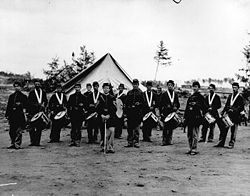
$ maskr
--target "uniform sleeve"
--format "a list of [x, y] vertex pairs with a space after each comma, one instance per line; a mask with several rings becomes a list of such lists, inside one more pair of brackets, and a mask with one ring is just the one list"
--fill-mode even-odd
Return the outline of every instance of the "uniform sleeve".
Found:
[[49, 110], [53, 110], [53, 99], [54, 95], [52, 95], [50, 99], [48, 104], [48, 108]]
[[217, 99], [216, 100], [215, 109], [217, 110], [221, 108], [221, 101], [219, 95], [216, 96]]
[[28, 98], [24, 93], [23, 95], [23, 108], [27, 110], [28, 108]]
[[230, 104], [230, 100], [231, 96], [229, 95], [227, 99], [226, 103], [222, 112], [223, 113], [227, 112], [229, 108]]
[[10, 114], [11, 108], [11, 94], [8, 99], [6, 110], [5, 117], [8, 118]]
[[47, 95], [45, 91], [43, 91], [44, 95], [44, 106], [46, 107], [48, 103]]
[[175, 101], [175, 106], [178, 110], [180, 107], [179, 98], [177, 93], [176, 92]]

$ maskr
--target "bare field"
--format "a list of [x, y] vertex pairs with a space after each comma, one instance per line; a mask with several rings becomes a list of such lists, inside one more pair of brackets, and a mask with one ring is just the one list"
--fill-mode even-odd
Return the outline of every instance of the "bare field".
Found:
[[[197, 156], [185, 155], [188, 149], [188, 145], [186, 135], [180, 127], [174, 131], [174, 145], [161, 147], [161, 138], [162, 132], [154, 130], [152, 138], [153, 143], [140, 142], [140, 149], [132, 148], [125, 149], [127, 132], [123, 130], [123, 139], [115, 140], [115, 147], [116, 153], [104, 155], [100, 150], [99, 145], [87, 144], [87, 133], [85, 129], [81, 131], [83, 136], [81, 147], [68, 147], [70, 139], [70, 129], [64, 129], [61, 134], [62, 143], [56, 144], [48, 144], [50, 130], [45, 130], [42, 135], [42, 147], [29, 147], [29, 136], [26, 131], [23, 135], [23, 149], [19, 150], [10, 150], [5, 148], [9, 145], [8, 125], [6, 120], [0, 119], [0, 195], [13, 196], [82, 195], [91, 195], [89, 196], [102, 195], [106, 196], [115, 195], [198, 195], [219, 195], [246, 196], [250, 195], [250, 131], [249, 127], [241, 126], [238, 133], [236, 144], [234, 149], [221, 148], [213, 148], [214, 143], [199, 143], [198, 148], [200, 152]], [[8, 93], [2, 93], [0, 99], [1, 105], [0, 118], [3, 117]], [[215, 141], [217, 141], [219, 132], [218, 128], [215, 129]], [[186, 101], [182, 99], [181, 101], [183, 110]], [[9, 183], [16, 183], [14, 184], [5, 185]]]
[[[93, 145], [87, 144], [87, 137], [86, 130], [83, 130], [83, 139], [80, 147], [67, 147], [70, 140], [69, 133], [69, 128], [62, 131], [62, 139], [63, 143], [55, 144], [48, 144], [49, 131], [44, 131], [42, 137], [42, 147], [28, 147], [29, 141], [28, 132], [24, 133], [23, 149], [19, 150], [9, 150], [5, 148], [9, 143], [8, 132], [3, 131], [7, 125], [3, 122], [0, 134], [0, 152], [1, 156], [0, 163], [0, 184], [13, 183], [17, 183], [16, 185], [0, 186], [0, 195], [16, 195], [14, 196], [45, 195], [158, 195], [250, 195], [250, 149], [249, 142], [250, 136], [249, 127], [240, 127], [236, 144], [234, 149], [220, 148], [220, 149], [212, 147], [214, 143], [203, 143], [198, 146], [200, 153], [195, 156], [186, 155], [185, 153], [188, 149], [186, 136], [180, 128], [176, 129], [174, 133], [174, 145], [161, 147], [161, 131], [153, 130], [153, 143], [148, 143], [140, 142], [140, 149], [123, 147], [126, 143], [126, 129], [123, 133], [123, 139], [115, 140], [115, 154], [102, 154], [98, 145]], [[218, 128], [214, 137], [218, 138]]]

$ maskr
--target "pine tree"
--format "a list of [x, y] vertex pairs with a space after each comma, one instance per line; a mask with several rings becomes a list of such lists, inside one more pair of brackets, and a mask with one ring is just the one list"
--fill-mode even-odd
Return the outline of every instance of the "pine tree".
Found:
[[156, 56], [154, 56], [154, 60], [155, 59], [157, 64], [156, 69], [154, 80], [156, 80], [158, 69], [160, 64], [161, 65], [166, 66], [170, 66], [171, 64], [171, 57], [169, 57], [168, 53], [168, 49], [164, 46], [164, 42], [162, 41], [159, 42], [161, 43], [157, 46], [158, 48], [158, 50], [156, 52]]

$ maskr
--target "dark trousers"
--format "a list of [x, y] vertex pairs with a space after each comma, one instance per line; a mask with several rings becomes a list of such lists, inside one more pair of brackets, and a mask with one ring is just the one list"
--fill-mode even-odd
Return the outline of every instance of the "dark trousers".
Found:
[[163, 138], [162, 143], [163, 144], [165, 145], [172, 144], [173, 130], [170, 126], [164, 123], [163, 131], [162, 140]]
[[76, 119], [72, 120], [71, 118], [71, 142], [77, 144], [75, 143], [80, 144], [81, 138], [81, 130], [82, 122], [84, 122], [80, 119]]
[[117, 138], [121, 137], [122, 133], [122, 129], [124, 124], [124, 118], [117, 118], [117, 121], [115, 129], [115, 138]]
[[39, 126], [36, 127], [31, 127], [29, 131], [30, 139], [31, 144], [34, 145], [40, 145], [42, 130], [44, 129]]
[[94, 119], [90, 119], [87, 123], [87, 129], [88, 137], [88, 141], [91, 142], [97, 141], [98, 137], [99, 128], [100, 126], [100, 122], [99, 118], [92, 118]]
[[131, 145], [138, 144], [139, 142], [139, 134], [140, 122], [137, 122], [137, 123], [132, 120], [134, 119], [128, 119], [128, 123], [127, 121], [128, 125], [127, 130], [128, 134], [127, 139], [129, 145]]
[[215, 123], [212, 123], [210, 124], [206, 122], [204, 122], [204, 123], [201, 130], [201, 140], [204, 140], [205, 142], [206, 138], [208, 129], [211, 131], [209, 131], [208, 140], [212, 141], [214, 138], [214, 133]]
[[62, 122], [54, 120], [52, 122], [52, 126], [50, 136], [50, 140], [52, 141], [59, 142], [60, 140], [60, 135], [62, 126]]
[[14, 145], [16, 147], [20, 147], [22, 142], [22, 131], [21, 126], [18, 126], [20, 125], [14, 123], [10, 123], [10, 128], [9, 133], [11, 141], [11, 145]]
[[219, 142], [218, 145], [220, 146], [224, 146], [225, 144], [226, 139], [227, 135], [229, 129], [231, 130], [231, 135], [229, 143], [229, 146], [234, 146], [236, 140], [236, 136], [238, 129], [238, 124], [236, 124], [231, 127], [232, 128], [221, 129], [220, 130]]
[[198, 138], [199, 132], [199, 126], [188, 125], [187, 133], [188, 141], [190, 149], [191, 150], [192, 150], [196, 151], [197, 149]]
[[149, 140], [152, 134], [152, 129], [154, 125], [151, 119], [151, 118], [150, 116], [147, 120], [143, 121], [142, 131], [143, 135], [143, 140]]

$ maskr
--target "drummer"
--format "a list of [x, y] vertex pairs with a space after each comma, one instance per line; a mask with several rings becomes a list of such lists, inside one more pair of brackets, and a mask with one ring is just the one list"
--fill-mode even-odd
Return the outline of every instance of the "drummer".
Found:
[[[29, 117], [31, 117], [40, 112], [45, 112], [48, 102], [46, 92], [43, 90], [42, 90], [40, 81], [36, 80], [38, 81], [35, 81], [35, 89], [31, 90], [28, 97], [28, 105], [29, 103], [28, 109]], [[30, 142], [31, 142], [29, 146], [40, 146], [41, 136], [43, 128], [42, 126], [37, 125], [36, 127], [32, 126], [31, 127], [29, 131], [30, 137]]]
[[81, 93], [81, 85], [80, 83], [76, 83], [74, 87], [75, 87], [75, 93], [70, 95], [68, 102], [68, 113], [70, 118], [71, 126], [71, 143], [68, 145], [71, 147], [73, 146], [80, 147], [81, 135], [81, 129], [83, 121], [85, 116], [86, 104], [86, 100], [85, 96]]
[[27, 104], [27, 96], [21, 92], [21, 86], [20, 82], [15, 81], [13, 85], [15, 89], [15, 92], [10, 95], [8, 101], [5, 116], [8, 119], [10, 127], [9, 133], [11, 141], [11, 145], [7, 148], [10, 149], [19, 149], [21, 148], [22, 138], [22, 131], [25, 127], [26, 123], [25, 115]]
[[160, 113], [162, 117], [162, 121], [164, 122], [163, 133], [162, 139], [163, 138], [162, 142], [162, 146], [171, 145], [172, 145], [173, 129], [173, 127], [166, 123], [164, 121], [167, 116], [172, 113], [177, 111], [179, 109], [180, 105], [178, 95], [174, 90], [174, 88], [175, 84], [173, 80], [169, 80], [167, 83], [167, 91], [162, 94], [159, 109], [160, 109]]
[[[162, 88], [160, 85], [157, 85], [156, 98], [157, 96], [157, 105], [159, 106], [161, 98], [163, 93]], [[163, 129], [163, 128], [159, 120], [156, 127], [157, 131], [159, 131]], [[160, 113], [158, 117], [159, 119], [160, 117]]]
[[200, 94], [199, 89], [200, 89], [200, 85], [198, 81], [194, 81], [192, 85], [193, 89], [193, 94], [188, 98], [186, 107], [184, 115], [185, 122], [184, 123], [186, 127], [187, 125], [187, 134], [190, 150], [186, 153], [188, 154], [195, 155], [198, 153], [197, 148], [198, 136], [199, 132], [199, 128], [203, 120], [203, 116], [206, 112], [207, 110], [207, 106], [206, 106], [204, 97]]
[[[205, 95], [205, 104], [209, 106], [208, 110], [209, 114], [217, 120], [219, 117], [218, 109], [222, 108], [221, 107], [221, 101], [219, 95], [218, 96], [215, 92], [216, 88], [214, 84], [210, 84], [208, 90], [209, 88], [209, 93], [206, 97]], [[206, 139], [208, 128], [210, 129], [207, 142], [213, 142], [214, 136], [214, 131], [216, 120], [214, 123], [210, 123], [210, 125], [205, 119], [201, 130], [201, 137], [199, 141], [200, 142], [205, 142], [206, 140]]]
[[[146, 82], [146, 86], [147, 90], [143, 93], [143, 103], [142, 107], [143, 117], [143, 127], [142, 125], [143, 141], [146, 142], [152, 142], [150, 138], [152, 134], [152, 129], [156, 124], [157, 120], [156, 122], [152, 117], [152, 115], [155, 115], [158, 109], [157, 100], [156, 94], [152, 91], [152, 87], [153, 85], [152, 81], [148, 81]], [[147, 115], [150, 113], [151, 113], [151, 115]]]
[[[242, 96], [239, 91], [239, 84], [236, 82], [235, 81], [232, 85], [233, 93], [228, 96], [225, 106], [221, 114], [224, 115], [228, 115], [234, 125], [232, 126], [231, 127], [231, 137], [229, 143], [229, 148], [234, 148], [234, 145], [236, 140], [236, 136], [238, 129], [238, 127], [241, 121], [240, 117], [241, 117], [240, 113], [244, 110], [244, 100]], [[213, 147], [224, 147], [227, 135], [228, 129], [229, 128], [227, 128], [219, 130], [221, 131], [220, 136], [219, 143]]]
[[56, 120], [54, 119], [57, 114], [62, 111], [66, 111], [67, 102], [67, 98], [65, 94], [62, 91], [62, 85], [58, 83], [56, 91], [51, 97], [49, 101], [48, 108], [50, 112], [51, 116], [50, 117], [52, 121], [52, 126], [50, 135], [50, 139], [49, 143], [60, 142], [60, 135], [61, 129], [63, 126], [63, 122], [59, 120]]
[[89, 144], [98, 143], [98, 135], [100, 124], [100, 117], [97, 113], [97, 106], [99, 105], [100, 99], [99, 84], [97, 81], [94, 81], [93, 84], [93, 92], [88, 95], [87, 100], [87, 115], [88, 117], [86, 118], [87, 124], [88, 142]]

